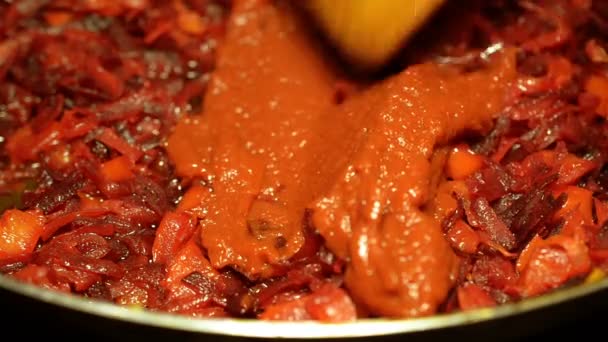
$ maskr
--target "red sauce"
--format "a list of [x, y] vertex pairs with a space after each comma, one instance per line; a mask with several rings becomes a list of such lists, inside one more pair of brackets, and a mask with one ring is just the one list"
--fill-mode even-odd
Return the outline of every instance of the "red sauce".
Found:
[[199, 117], [189, 117], [177, 127], [169, 142], [169, 151], [181, 175], [203, 177], [213, 189], [204, 206], [209, 209], [201, 224], [201, 238], [215, 267], [233, 266], [253, 279], [272, 275], [272, 266], [285, 262], [302, 246], [305, 211], [311, 209], [313, 225], [325, 239], [330, 250], [347, 262], [346, 285], [355, 299], [376, 314], [395, 316], [415, 316], [433, 312], [445, 297], [453, 281], [457, 263], [432, 214], [421, 209], [429, 197], [430, 162], [435, 146], [445, 143], [465, 130], [487, 130], [495, 113], [503, 106], [507, 89], [515, 74], [513, 54], [503, 53], [480, 70], [466, 74], [454, 67], [428, 64], [414, 66], [382, 83], [350, 97], [342, 104], [331, 103], [337, 73], [327, 66], [320, 52], [308, 39], [308, 34], [289, 11], [260, 1], [237, 2], [202, 112]]
[[[226, 40], [219, 53], [217, 67], [209, 86], [201, 115], [187, 118], [178, 125], [170, 139], [168, 149], [180, 175], [203, 178], [214, 190], [204, 203], [207, 213], [202, 222], [202, 243], [208, 250], [211, 261], [217, 267], [231, 265], [252, 278], [272, 275], [273, 271], [271, 266], [285, 262], [300, 249], [304, 241], [302, 226], [306, 206], [330, 184], [331, 176], [339, 170], [330, 164], [322, 170], [315, 166], [333, 155], [326, 155], [328, 138], [324, 137], [324, 127], [338, 126], [342, 119], [331, 115], [326, 111], [332, 104], [334, 75], [293, 15], [286, 8], [278, 8], [260, 1], [242, 1], [236, 3], [228, 27]], [[329, 132], [330, 137], [342, 137]]]

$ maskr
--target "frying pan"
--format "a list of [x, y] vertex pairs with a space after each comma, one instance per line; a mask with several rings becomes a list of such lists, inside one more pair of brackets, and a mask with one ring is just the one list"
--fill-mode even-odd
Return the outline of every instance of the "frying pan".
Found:
[[[145, 311], [58, 292], [19, 282], [0, 274], [0, 302], [4, 332], [9, 331], [16, 323], [22, 328], [23, 322], [35, 322], [31, 326], [42, 331], [42, 335], [51, 334], [51, 329], [73, 337], [88, 337], [93, 336], [115, 340], [139, 340], [143, 338], [157, 340], [177, 340], [198, 341], [207, 339], [217, 341], [257, 340], [275, 338], [298, 341], [324, 341], [328, 340], [363, 341], [373, 340], [418, 341], [446, 339], [452, 341], [494, 341], [518, 339], [556, 329], [578, 317], [577, 322], [584, 321], [608, 304], [608, 278], [594, 283], [564, 288], [545, 295], [502, 306], [412, 319], [366, 319], [351, 323], [331, 324], [312, 322], [276, 322], [240, 319], [197, 319], [168, 314]], [[29, 328], [31, 323], [26, 323], [24, 327]]]
[[558, 328], [576, 317], [585, 318], [601, 309], [602, 304], [608, 303], [608, 279], [589, 284], [564, 288], [542, 296], [496, 307], [411, 319], [367, 319], [349, 323], [335, 324], [311, 322], [276, 322], [245, 319], [198, 319], [125, 307], [58, 292], [22, 283], [5, 276], [0, 276], [0, 304], [15, 322], [46, 322], [48, 326], [40, 328], [73, 333], [71, 337], [82, 337], [78, 334], [104, 337], [114, 340], [129, 340], [145, 338], [197, 341], [208, 339], [215, 341], [229, 341], [279, 338], [287, 340], [333, 341], [404, 340], [409, 341], [438, 340], [442, 339], [476, 341], [494, 341], [518, 339]]

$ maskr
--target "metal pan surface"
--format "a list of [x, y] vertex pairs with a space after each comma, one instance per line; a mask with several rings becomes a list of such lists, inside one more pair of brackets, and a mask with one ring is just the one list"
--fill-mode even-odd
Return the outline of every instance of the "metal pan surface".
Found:
[[[296, 340], [325, 340], [329, 339], [362, 340], [377, 338], [399, 340], [405, 336], [411, 341], [450, 336], [460, 338], [484, 338], [490, 334], [496, 334], [493, 340], [508, 339], [527, 335], [554, 327], [580, 313], [580, 308], [590, 311], [593, 307], [608, 303], [608, 279], [593, 283], [559, 290], [552, 293], [511, 304], [490, 308], [410, 319], [366, 319], [350, 323], [332, 324], [312, 322], [283, 322], [237, 319], [198, 319], [125, 307], [68, 294], [61, 293], [18, 282], [5, 276], [0, 276], [0, 297], [3, 302], [9, 301], [13, 307], [20, 306], [24, 314], [34, 316], [50, 308], [64, 317], [73, 317], [81, 328], [82, 324], [94, 326], [105, 334], [121, 335], [127, 330], [132, 334], [139, 331], [144, 335], [214, 336], [220, 340], [231, 340], [245, 338], [276, 338]], [[44, 306], [43, 311], [38, 310]]]

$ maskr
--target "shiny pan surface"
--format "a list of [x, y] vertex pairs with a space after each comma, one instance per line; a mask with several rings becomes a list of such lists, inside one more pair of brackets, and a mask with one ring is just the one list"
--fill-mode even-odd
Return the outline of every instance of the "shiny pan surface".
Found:
[[[96, 318], [133, 327], [152, 328], [171, 333], [185, 333], [199, 335], [213, 335], [225, 338], [275, 338], [298, 339], [351, 339], [375, 337], [397, 338], [407, 336], [420, 337], [435, 333], [452, 335], [464, 331], [473, 336], [481, 336], [488, 331], [505, 330], [501, 333], [504, 337], [525, 335], [543, 328], [547, 328], [580, 313], [581, 305], [590, 310], [590, 305], [606, 303], [608, 296], [608, 279], [589, 284], [562, 289], [542, 296], [496, 307], [410, 319], [366, 319], [355, 322], [336, 324], [309, 322], [284, 322], [238, 319], [196, 319], [163, 313], [149, 312], [141, 309], [125, 307], [41, 288], [16, 281], [5, 276], [0, 276], [0, 287], [4, 292], [1, 296], [21, 297], [34, 303], [45, 304], [65, 313], [88, 316], [97, 325]], [[541, 322], [540, 327], [535, 321]], [[34, 315], [35, 311], [28, 311]]]

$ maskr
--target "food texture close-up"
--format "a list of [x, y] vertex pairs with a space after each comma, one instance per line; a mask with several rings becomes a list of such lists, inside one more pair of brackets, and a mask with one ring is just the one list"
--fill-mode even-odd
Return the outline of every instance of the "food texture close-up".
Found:
[[[427, 6], [409, 8], [406, 1], [364, 1], [365, 9], [341, 1], [197, 0], [5, 0], [0, 1], [0, 277], [49, 291], [149, 312], [195, 318], [338, 323], [372, 319], [406, 320], [504, 306], [603, 281], [608, 269], [608, 0], [505, 0], [429, 1]], [[373, 17], [383, 3], [389, 10]]]

